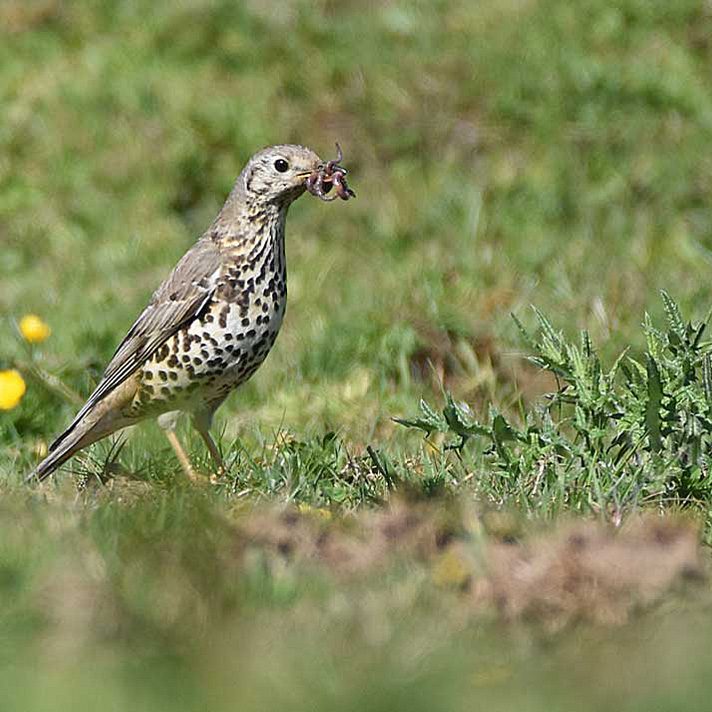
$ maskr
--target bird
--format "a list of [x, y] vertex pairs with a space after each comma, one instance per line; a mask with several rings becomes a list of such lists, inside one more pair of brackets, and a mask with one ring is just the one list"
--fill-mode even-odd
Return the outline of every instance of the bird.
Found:
[[186, 475], [193, 481], [205, 480], [193, 467], [175, 432], [179, 416], [187, 412], [221, 474], [225, 465], [209, 430], [216, 410], [233, 390], [248, 380], [260, 366], [272, 348], [285, 315], [287, 297], [285, 230], [288, 207], [307, 190], [327, 201], [325, 194], [333, 184], [339, 197], [345, 200], [354, 195], [344, 184], [345, 169], [337, 161], [324, 161], [311, 149], [300, 145], [282, 144], [264, 148], [253, 155], [242, 170], [217, 217], [183, 257], [153, 295], [118, 346], [94, 391], [69, 425], [48, 448], [48, 454], [27, 477], [27, 481], [43, 481], [78, 452], [105, 437], [148, 418], [156, 418]]

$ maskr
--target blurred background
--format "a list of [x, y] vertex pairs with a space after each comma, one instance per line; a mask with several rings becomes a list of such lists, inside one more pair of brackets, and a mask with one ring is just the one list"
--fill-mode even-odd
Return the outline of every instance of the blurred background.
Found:
[[[34, 346], [32, 358], [71, 392], [29, 378], [22, 405], [0, 413], [0, 471], [7, 492], [77, 409], [70, 392], [86, 397], [120, 340], [155, 288], [212, 220], [247, 158], [264, 144], [305, 143], [327, 159], [340, 141], [357, 200], [325, 204], [306, 195], [293, 206], [288, 224], [289, 306], [280, 337], [264, 367], [218, 413], [217, 428], [226, 444], [240, 437], [248, 452], [271, 445], [278, 430], [298, 439], [321, 438], [333, 431], [357, 453], [368, 443], [405, 447], [414, 440], [390, 419], [416, 409], [420, 397], [439, 399], [443, 385], [479, 412], [490, 403], [509, 413], [552, 386], [520, 357], [524, 346], [509, 313], [531, 325], [533, 303], [570, 337], [586, 327], [608, 362], [626, 346], [643, 347], [642, 315], [662, 313], [659, 289], [666, 289], [688, 315], [702, 319], [710, 308], [712, 152], [712, 4], [698, 0], [426, 0], [245, 0], [0, 0], [0, 370], [25, 361], [28, 354], [14, 324], [25, 314], [37, 314], [51, 327], [51, 337]], [[460, 618], [422, 601], [417, 578], [387, 580], [393, 599], [358, 588], [331, 599], [318, 581], [265, 572], [237, 581], [225, 558], [234, 547], [205, 526], [223, 520], [197, 496], [161, 492], [143, 508], [80, 510], [73, 493], [60, 496], [50, 518], [6, 494], [0, 504], [7, 523], [0, 538], [0, 619], [3, 695], [20, 709], [232, 709], [239, 698], [248, 710], [290, 704], [303, 709], [432, 709], [469, 700], [474, 691], [494, 709], [511, 709], [514, 694], [521, 709], [588, 709], [579, 698], [579, 683], [595, 691], [585, 704], [649, 710], [654, 699], [709, 698], [702, 668], [666, 665], [666, 655], [692, 661], [705, 646], [709, 620], [689, 639], [678, 637], [683, 625], [663, 625], [642, 651], [636, 646], [650, 631], [630, 630], [614, 644], [597, 638], [568, 642], [539, 664], [531, 638], [507, 640], [463, 628]], [[120, 457], [130, 467], [151, 471], [159, 454], [174, 468], [159, 432], [148, 424], [134, 435]], [[651, 695], [625, 706], [631, 685]], [[418, 635], [405, 624], [424, 608]], [[590, 654], [573, 673], [570, 664], [585, 648]], [[94, 664], [101, 670], [101, 696], [91, 675]], [[72, 659], [71, 674], [56, 661]]]
[[[494, 2], [142, 2], [5, 0], [0, 7], [0, 238], [2, 246], [1, 312], [13, 318], [36, 311], [54, 330], [44, 356], [79, 393], [86, 394], [148, 296], [212, 219], [248, 156], [266, 143], [301, 142], [330, 157], [339, 140], [359, 200], [326, 206], [306, 196], [293, 207], [288, 229], [289, 311], [277, 347], [252, 383], [220, 411], [232, 436], [257, 420], [269, 429], [285, 422], [298, 429], [344, 428], [355, 441], [392, 428], [386, 416], [400, 413], [443, 380], [459, 396], [475, 404], [493, 400], [505, 408], [513, 391], [539, 390], [515, 357], [521, 345], [509, 312], [529, 322], [528, 305], [537, 304], [568, 334], [587, 327], [606, 356], [640, 340], [643, 311], [661, 311], [657, 290], [665, 287], [689, 313], [702, 317], [709, 307], [708, 279], [712, 241], [707, 203], [712, 179], [712, 93], [709, 88], [712, 10], [705, 2], [632, 0], [620, 3], [501, 0]], [[32, 388], [15, 423], [23, 435], [47, 437], [69, 419], [74, 406]], [[13, 357], [11, 324], [2, 324], [3, 358]]]

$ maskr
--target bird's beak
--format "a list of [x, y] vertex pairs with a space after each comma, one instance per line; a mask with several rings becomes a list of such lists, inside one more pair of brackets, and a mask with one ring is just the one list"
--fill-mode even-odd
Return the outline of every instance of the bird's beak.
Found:
[[299, 179], [303, 179], [305, 181], [309, 176], [313, 174], [313, 170], [309, 171], [302, 171], [298, 173], [298, 177]]

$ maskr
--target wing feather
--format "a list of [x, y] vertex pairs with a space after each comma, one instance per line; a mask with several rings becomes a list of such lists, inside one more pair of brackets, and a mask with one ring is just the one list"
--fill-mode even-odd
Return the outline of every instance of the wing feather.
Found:
[[53, 450], [72, 430], [90, 409], [122, 383], [180, 328], [200, 315], [210, 302], [214, 294], [221, 271], [221, 255], [214, 241], [208, 236], [201, 239], [184, 255], [171, 274], [154, 293], [148, 305], [139, 316], [117, 348], [105, 370], [100, 382], [67, 430], [54, 441], [49, 449]]

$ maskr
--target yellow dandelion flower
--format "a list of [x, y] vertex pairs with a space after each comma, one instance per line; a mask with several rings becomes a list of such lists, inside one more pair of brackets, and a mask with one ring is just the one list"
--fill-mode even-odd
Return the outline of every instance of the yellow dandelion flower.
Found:
[[19, 325], [20, 331], [25, 340], [31, 344], [41, 343], [48, 338], [51, 332], [50, 328], [39, 316], [32, 314], [28, 314], [21, 319]]
[[4, 370], [0, 371], [0, 410], [10, 410], [16, 407], [20, 402], [26, 390], [26, 385], [24, 380], [18, 370]]

